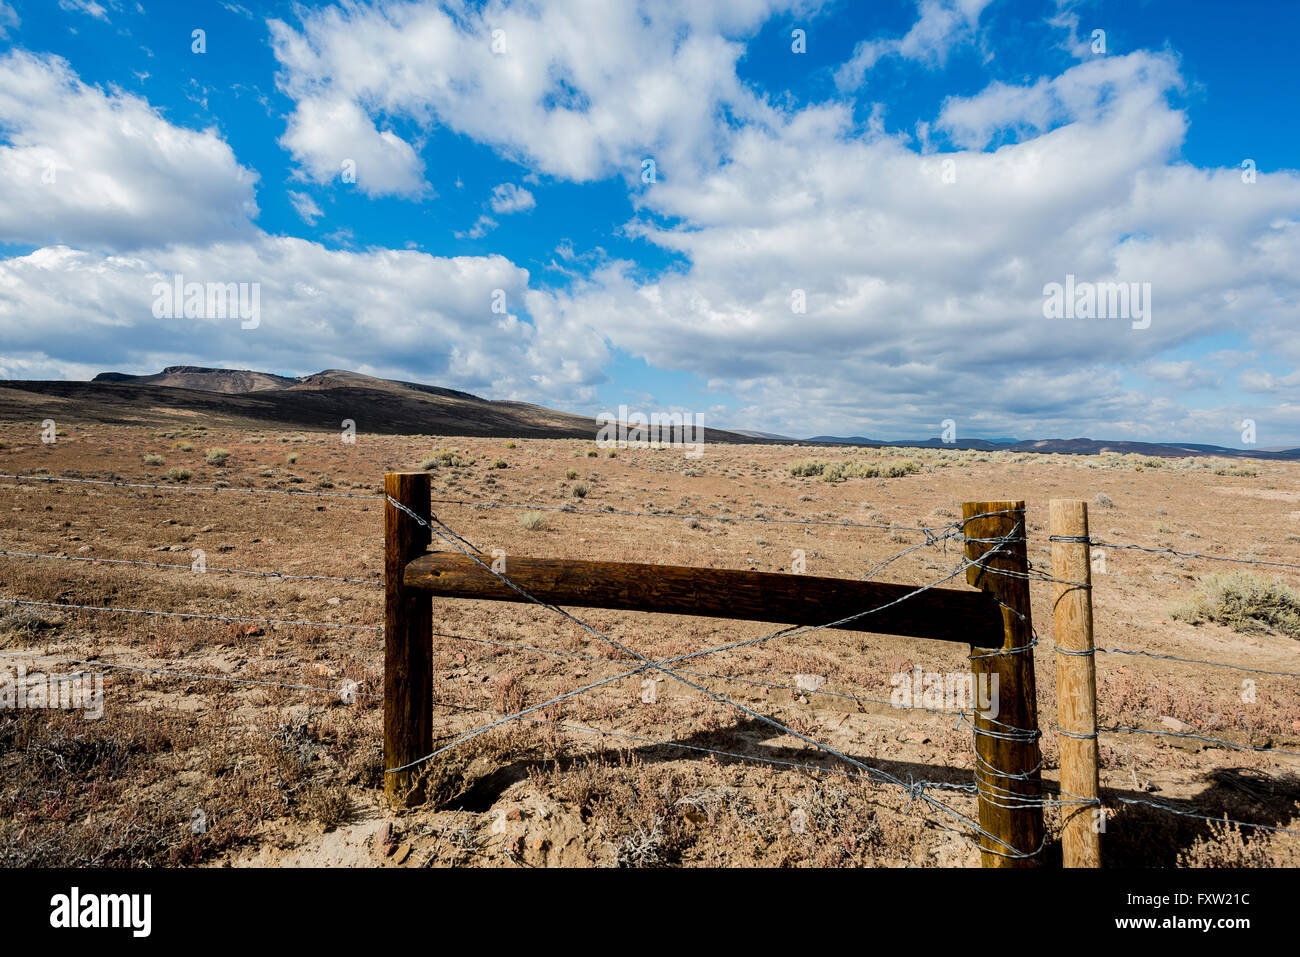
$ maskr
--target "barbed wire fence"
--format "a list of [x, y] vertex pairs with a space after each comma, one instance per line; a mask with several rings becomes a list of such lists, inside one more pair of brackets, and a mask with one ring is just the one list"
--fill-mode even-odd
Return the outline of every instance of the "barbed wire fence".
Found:
[[[784, 628], [760, 637], [655, 661], [619, 643], [576, 616], [533, 595], [477, 556], [477, 550], [433, 514], [426, 519], [389, 495], [388, 502], [530, 602], [558, 614], [596, 638], [643, 662], [640, 666], [577, 688], [466, 731], [450, 742], [427, 755], [386, 771], [391, 775], [424, 764], [479, 735], [615, 681], [653, 669], [785, 735], [794, 738], [850, 766], [861, 777], [873, 783], [893, 785], [905, 792], [909, 803], [920, 801], [965, 825], [988, 844], [977, 844], [964, 834], [941, 821], [934, 822], [987, 853], [1008, 858], [1036, 857], [1042, 847], [1023, 852], [960, 812], [927, 793], [929, 789], [954, 786], [937, 781], [904, 781], [879, 767], [868, 765], [767, 715], [761, 714], [730, 698], [702, 686], [668, 665], [734, 649], [845, 625], [902, 602], [954, 578], [970, 567], [983, 567], [984, 561], [1011, 541], [1024, 541], [1020, 523], [1005, 538], [981, 540], [994, 545], [978, 562], [963, 558], [950, 573], [885, 604], [820, 625]], [[934, 545], [946, 539], [962, 536], [961, 529], [971, 518], [953, 523], [939, 535], [928, 530], [926, 545]], [[1005, 730], [989, 732], [969, 722], [974, 734], [1037, 734], [1037, 729], [1019, 729], [1004, 725]], [[988, 652], [987, 656], [1024, 653], [1030, 649], [1026, 647]], [[1002, 795], [982, 792], [982, 798], [996, 802]], [[877, 567], [915, 549], [913, 545]], [[985, 769], [998, 776], [1008, 776], [990, 766]], [[978, 783], [967, 787], [978, 791]]]
[[[676, 512], [460, 499], [431, 499], [432, 504], [478, 509], [510, 509], [643, 518], [844, 527], [918, 534], [922, 538], [871, 567], [864, 580], [905, 556], [924, 548], [946, 548], [950, 542], [978, 541], [991, 546], [978, 561], [963, 557], [944, 575], [915, 588], [895, 601], [825, 624], [783, 628], [754, 638], [655, 660], [601, 632], [576, 615], [534, 597], [482, 559], [480, 551], [435, 514], [419, 516], [385, 494], [273, 489], [233, 485], [195, 486], [43, 475], [0, 474], [0, 479], [177, 492], [255, 494], [382, 501], [397, 507], [457, 552], [469, 558], [529, 602], [560, 617], [624, 657], [580, 653], [471, 636], [439, 633], [444, 639], [587, 662], [617, 669], [617, 673], [510, 713], [435, 698], [434, 705], [452, 711], [481, 714], [492, 719], [441, 740], [452, 740], [407, 766], [383, 769], [389, 774], [429, 762], [472, 739], [513, 722], [532, 723], [586, 735], [813, 773], [829, 773], [861, 779], [896, 791], [906, 798], [906, 812], [916, 803], [933, 812], [932, 823], [987, 853], [1009, 858], [1039, 857], [1044, 845], [1028, 851], [1015, 849], [931, 792], [963, 792], [1002, 807], [1144, 806], [1165, 813], [1217, 823], [1294, 835], [1300, 830], [1174, 807], [1166, 803], [1112, 792], [1092, 801], [1065, 793], [1028, 798], [1012, 788], [989, 783], [990, 777], [1013, 782], [1042, 774], [1043, 762], [1028, 772], [1013, 773], [984, 764], [977, 750], [975, 783], [906, 779], [869, 764], [699, 683], [706, 680], [896, 707], [955, 717], [975, 735], [1037, 741], [1039, 729], [999, 725], [977, 728], [972, 711], [902, 705], [880, 698], [680, 667], [696, 659], [848, 624], [950, 581], [971, 568], [1014, 578], [1017, 574], [988, 563], [987, 558], [1013, 542], [1025, 541], [1025, 529], [1018, 523], [1010, 535], [989, 539], [969, 539], [964, 528], [977, 515], [939, 526]], [[673, 741], [538, 716], [542, 712], [586, 692], [647, 672], [656, 672], [780, 734], [794, 738], [832, 763], [815, 764]], [[383, 698], [354, 686], [326, 687], [6, 650], [4, 658], [42, 661], [79, 667], [343, 696], [344, 700]], [[321, 628], [383, 633], [381, 626], [298, 619], [226, 615], [69, 602], [44, 602], [4, 595], [0, 604], [94, 613], [139, 615], [238, 624]], [[1136, 734], [1197, 740], [1231, 750], [1300, 758], [1300, 751], [1249, 745], [1184, 731], [1158, 730], [1116, 724], [1098, 726], [1094, 735]], [[0, 548], [0, 557], [33, 561], [61, 561], [192, 572], [190, 565]], [[1092, 538], [1087, 539], [1089, 546], [1266, 567], [1300, 569], [1300, 563], [1208, 554]], [[1272, 676], [1300, 677], [1300, 673], [1126, 648], [1096, 647], [1088, 654], [1136, 656]], [[287, 581], [320, 581], [378, 587], [380, 580], [207, 566], [206, 572]], [[1035, 568], [1030, 562], [1029, 581], [1087, 587]], [[1036, 633], [1026, 646], [987, 652], [991, 655], [1032, 654], [1039, 641]], [[1050, 535], [1048, 541], [1078, 540]], [[1078, 654], [1057, 647], [1057, 654]], [[1056, 726], [1057, 734], [1073, 734]]]
[[[1132, 551], [1156, 555], [1167, 555], [1181, 559], [1200, 560], [1266, 568], [1300, 569], [1300, 563], [1178, 550], [1167, 546], [1148, 546], [1110, 541], [1094, 535], [1065, 535], [1051, 534], [1048, 542], [1077, 543], [1093, 548]], [[1102, 735], [1140, 734], [1160, 739], [1168, 738], [1197, 741], [1232, 751], [1300, 758], [1300, 752], [1268, 745], [1256, 746], [1183, 730], [1143, 728], [1128, 725], [1096, 723], [1091, 735], [1075, 734], [1057, 726], [1056, 733], [1073, 737], [1089, 737], [1100, 742]], [[1095, 661], [1099, 655], [1131, 656], [1276, 677], [1300, 677], [1300, 672], [1263, 668], [1245, 664], [1159, 653], [1141, 649], [1097, 646], [1081, 651], [1055, 647], [1057, 655], [1089, 656]], [[1146, 807], [1167, 814], [1200, 820], [1214, 824], [1292, 835], [1300, 834], [1300, 829], [1231, 818], [1226, 812], [1215, 815], [1185, 808], [1172, 807], [1166, 802], [1112, 793], [1105, 799], [1115, 805]], [[1096, 586], [1091, 582], [1061, 582], [1091, 592]]]

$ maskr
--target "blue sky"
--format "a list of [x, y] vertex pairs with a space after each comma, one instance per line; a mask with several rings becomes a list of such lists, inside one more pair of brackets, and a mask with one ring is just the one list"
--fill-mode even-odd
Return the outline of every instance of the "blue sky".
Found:
[[[1300, 5], [1267, 2], [1236, 13], [1212, 3], [947, 0], [848, 2], [470, 3], [153, 3], [131, 0], [0, 1], [0, 377], [81, 378], [109, 368], [140, 373], [181, 362], [302, 374], [337, 366], [591, 413], [618, 408], [701, 412], [708, 424], [793, 434], [935, 435], [950, 417], [961, 435], [1181, 440], [1240, 446], [1243, 420], [1254, 421], [1259, 446], [1300, 445], [1300, 151], [1293, 47]], [[160, 320], [151, 309], [156, 283], [182, 273], [187, 281], [260, 284], [261, 322], [251, 330], [220, 315]], [[1150, 321], [1044, 317], [1044, 287], [1070, 275], [1083, 283], [1150, 284]]]

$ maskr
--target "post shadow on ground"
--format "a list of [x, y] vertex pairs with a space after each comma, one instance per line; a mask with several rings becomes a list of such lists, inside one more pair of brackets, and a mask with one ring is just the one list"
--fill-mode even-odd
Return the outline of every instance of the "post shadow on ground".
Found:
[[[1172, 798], [1137, 790], [1102, 788], [1103, 799], [1110, 809], [1103, 838], [1103, 862], [1106, 867], [1149, 868], [1176, 867], [1181, 853], [1210, 835], [1223, 816], [1250, 824], [1287, 828], [1297, 827], [1300, 778], [1290, 775], [1272, 775], [1249, 768], [1220, 768], [1203, 775], [1207, 786], [1191, 798]], [[548, 758], [522, 757], [472, 781], [466, 790], [444, 807], [478, 813], [488, 810], [507, 788], [526, 777], [530, 769], [557, 766], [564, 770], [601, 755], [629, 754], [646, 763], [711, 759], [721, 766], [752, 765], [753, 760], [787, 762], [826, 771], [849, 770], [844, 763], [831, 755], [808, 748], [765, 744], [783, 732], [757, 719], [747, 718], [721, 729], [697, 732], [665, 744], [650, 743], [628, 748], [612, 748]], [[921, 781], [960, 785], [973, 783], [972, 769], [889, 759], [844, 751], [845, 755], [905, 782]], [[1058, 839], [1050, 834], [1043, 852], [1043, 865], [1060, 867], [1061, 853]], [[1055, 782], [1043, 781], [1043, 792], [1050, 799], [1060, 793]], [[1118, 798], [1156, 802], [1169, 810], [1144, 805], [1123, 803]], [[737, 756], [689, 750], [689, 747], [733, 752]], [[943, 788], [928, 792], [943, 801]]]

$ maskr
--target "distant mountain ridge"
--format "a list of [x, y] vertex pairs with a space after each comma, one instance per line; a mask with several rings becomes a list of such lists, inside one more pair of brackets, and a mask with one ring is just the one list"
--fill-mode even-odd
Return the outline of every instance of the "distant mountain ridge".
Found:
[[[294, 377], [265, 372], [177, 365], [146, 376], [104, 371], [89, 381], [0, 380], [0, 419], [59, 417], [117, 424], [175, 425], [180, 416], [192, 424], [205, 420], [257, 428], [276, 426], [309, 429], [337, 429], [343, 419], [353, 419], [358, 430], [378, 433], [557, 438], [594, 438], [601, 427], [594, 419], [515, 400], [488, 400], [464, 391], [335, 369]], [[1110, 452], [1165, 457], [1202, 456], [1282, 460], [1300, 460], [1300, 448], [1237, 449], [1206, 444], [1092, 440], [1088, 438], [1028, 440], [1006, 439], [966, 439], [947, 444], [939, 438], [887, 441], [861, 436], [817, 435], [806, 440], [764, 431], [706, 429], [704, 442], [913, 448], [940, 448], [1086, 455]]]
[[996, 440], [970, 439], [946, 443], [939, 437], [917, 440], [882, 441], [859, 436], [841, 437], [823, 435], [803, 440], [803, 442], [887, 448], [945, 448], [966, 450], [1027, 452], [1049, 454], [1097, 454], [1107, 452], [1165, 457], [1211, 456], [1231, 458], [1274, 459], [1285, 460], [1300, 459], [1300, 448], [1240, 449], [1207, 444], [1093, 440], [1089, 438], [1028, 440]]
[[[147, 376], [105, 371], [90, 381], [0, 380], [0, 419], [51, 418], [115, 424], [174, 426], [181, 417], [188, 424], [210, 423], [254, 428], [283, 427], [324, 430], [339, 429], [344, 419], [351, 419], [360, 433], [595, 439], [601, 427], [594, 419], [515, 400], [490, 400], [462, 391], [332, 368], [299, 378], [255, 371], [177, 365]], [[765, 441], [707, 428], [702, 441], [733, 444]]]
[[108, 372], [98, 374], [91, 381], [184, 388], [228, 394], [239, 394], [271, 390], [319, 390], [337, 388], [376, 388], [388, 391], [412, 389], [434, 395], [477, 401], [489, 401], [465, 392], [425, 384], [378, 378], [346, 370], [332, 369], [300, 377], [290, 377], [246, 370], [233, 370], [181, 365], [168, 367], [156, 374], [142, 375]]
[[197, 389], [225, 394], [237, 394], [267, 389], [286, 388], [296, 384], [301, 380], [273, 374], [241, 370], [210, 369], [194, 366], [170, 366], [155, 374], [136, 375], [114, 372], [107, 372], [96, 375], [91, 381], [95, 383], [111, 383]]
[[734, 434], [741, 435], [753, 438], [768, 439], [783, 442], [796, 443], [801, 440], [792, 437], [780, 434], [746, 429], [730, 429]]

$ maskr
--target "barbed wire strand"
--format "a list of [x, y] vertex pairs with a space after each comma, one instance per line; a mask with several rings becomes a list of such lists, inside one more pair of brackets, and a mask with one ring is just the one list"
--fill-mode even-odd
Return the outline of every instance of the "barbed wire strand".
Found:
[[[1168, 548], [1152, 547], [1108, 542], [1091, 538], [1088, 543], [1093, 547], [1120, 550], [1132, 550], [1158, 554], [1166, 554], [1182, 558], [1189, 558], [1228, 562], [1252, 565], [1282, 567], [1300, 569], [1300, 563], [1293, 563], [1270, 560], [1253, 559], [1225, 556], [1218, 556], [1201, 553], [1183, 552]], [[1049, 542], [1058, 540], [1056, 536], [1049, 536]]]
[[1138, 650], [1107, 648], [1096, 647], [1093, 651], [1099, 653], [1140, 656], [1156, 659], [1171, 660], [1256, 673], [1279, 676], [1300, 677], [1300, 673], [1259, 669], [1229, 663], [1159, 654]]
[[[455, 499], [431, 499], [432, 504], [449, 504], [480, 508], [504, 508], [539, 511], [552, 511], [584, 514], [675, 519], [846, 527], [907, 532], [932, 532], [928, 525], [907, 526], [894, 524], [856, 522], [847, 520], [803, 519], [775, 519], [766, 517], [626, 510], [611, 508], [586, 508], [568, 505], [548, 505], [537, 503], [508, 503]], [[94, 480], [60, 476], [16, 474], [0, 474], [0, 479], [38, 481], [170, 491], [197, 491], [277, 494], [291, 496], [381, 500], [384, 493], [349, 493], [255, 487], [178, 485], [114, 480]], [[758, 506], [763, 509], [776, 506]]]
[[116, 480], [95, 480], [56, 476], [13, 474], [0, 474], [0, 479], [23, 480], [143, 489], [197, 492], [201, 491], [255, 494], [275, 494], [289, 496], [378, 500], [382, 493], [357, 493], [327, 492], [308, 490], [274, 489], [259, 487], [174, 485]]
[[[961, 715], [964, 711], [895, 704], [889, 700], [859, 696], [846, 693], [807, 688], [756, 679], [683, 669], [679, 669], [681, 673], [698, 677], [759, 686], [776, 690], [784, 690], [803, 695], [829, 696], [861, 703], [883, 704], [903, 710], [914, 710], [943, 715]], [[629, 659], [617, 659], [577, 652], [571, 652], [468, 636], [436, 632], [434, 636], [455, 640], [510, 649], [609, 664], [621, 665], [630, 663]]]
[[1225, 815], [1221, 817], [1204, 815], [1189, 811], [1185, 811], [1145, 799], [1127, 798], [1115, 795], [1108, 799], [1125, 804], [1149, 806], [1169, 813], [1196, 818], [1210, 822], [1230, 824], [1295, 835], [1300, 835], [1300, 830], [1242, 821], [1229, 818]]
[[[525, 722], [552, 726], [569, 730], [637, 741], [642, 743], [708, 754], [806, 771], [831, 773], [857, 779], [870, 780], [869, 776], [853, 770], [831, 766], [822, 766], [693, 745], [623, 732], [613, 731], [529, 716], [521, 718]], [[435, 699], [433, 705], [456, 710], [491, 715], [499, 717], [509, 717], [505, 713], [489, 709], [464, 705]], [[949, 782], [925, 781], [919, 782], [930, 788], [965, 791], [974, 791], [974, 785], [960, 784]]]
[[0, 656], [30, 660], [126, 671], [148, 675], [163, 675], [182, 678], [279, 688], [342, 695], [346, 693], [356, 696], [382, 699], [383, 695], [354, 689], [283, 683], [257, 679], [249, 679], [193, 672], [184, 672], [168, 669], [143, 667], [103, 661], [67, 658], [58, 656], [27, 654], [20, 652], [0, 651]]
[[29, 606], [143, 615], [219, 621], [230, 623], [242, 623], [288, 625], [382, 632], [383, 628], [379, 626], [326, 622], [212, 615], [208, 614], [151, 610], [52, 602], [44, 602], [9, 598], [0, 596], [0, 602], [22, 606]]
[[193, 565], [153, 562], [141, 560], [114, 559], [98, 557], [22, 552], [6, 550], [0, 550], [0, 555], [36, 559], [77, 561], [95, 564], [112, 564], [188, 570], [195, 574], [218, 573], [290, 580], [311, 580], [361, 584], [369, 586], [382, 586], [383, 582], [379, 580], [320, 575], [303, 575], [280, 572], [236, 569], [203, 565], [201, 571], [196, 570]]
[[[623, 517], [640, 517], [727, 522], [741, 522], [863, 528], [883, 530], [923, 532], [931, 529], [927, 526], [909, 526], [881, 523], [865, 523], [846, 520], [806, 519], [777, 519], [753, 516], [731, 516], [716, 514], [664, 512], [616, 509], [612, 507], [600, 508], [589, 508], [567, 505], [548, 505], [537, 503], [509, 503], [452, 499], [431, 499], [432, 505], [447, 504], [478, 508], [502, 508], [618, 516]], [[775, 506], [760, 506], [760, 508], [775, 508]]]
[[1216, 744], [1233, 750], [1244, 751], [1249, 751], [1300, 757], [1300, 752], [1267, 747], [1260, 747], [1238, 744], [1224, 740], [1192, 733], [1152, 730], [1123, 726], [1101, 726], [1096, 729], [1100, 732], [1115, 733], [1134, 733], [1161, 736], [1196, 739]]

